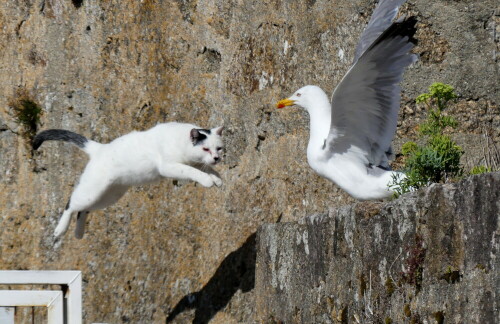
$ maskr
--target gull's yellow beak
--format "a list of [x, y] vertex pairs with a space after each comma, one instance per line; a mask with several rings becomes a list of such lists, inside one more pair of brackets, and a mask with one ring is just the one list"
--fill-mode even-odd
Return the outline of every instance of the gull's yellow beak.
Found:
[[280, 108], [284, 108], [286, 106], [291, 106], [295, 104], [295, 101], [293, 100], [288, 99], [284, 99], [277, 102], [276, 107], [280, 109]]

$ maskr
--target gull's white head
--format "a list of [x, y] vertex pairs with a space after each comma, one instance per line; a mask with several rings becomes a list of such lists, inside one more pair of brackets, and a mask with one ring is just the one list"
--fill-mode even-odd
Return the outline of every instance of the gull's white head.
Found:
[[322, 89], [317, 86], [312, 85], [308, 85], [303, 87], [296, 91], [293, 95], [286, 99], [281, 100], [276, 104], [277, 108], [283, 108], [287, 106], [291, 106], [296, 105], [301, 107], [309, 111], [312, 108], [318, 104], [318, 102], [322, 102], [326, 99], [328, 103], [328, 97]]

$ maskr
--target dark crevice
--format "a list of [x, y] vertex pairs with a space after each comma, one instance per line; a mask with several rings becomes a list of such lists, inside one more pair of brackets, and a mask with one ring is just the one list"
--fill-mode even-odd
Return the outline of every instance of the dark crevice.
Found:
[[256, 146], [255, 147], [256, 151], [259, 151], [260, 152], [261, 145], [264, 140], [266, 139], [265, 132], [263, 133], [265, 134], [260, 134], [256, 137], [258, 137]]
[[17, 25], [15, 30], [17, 38], [21, 38], [20, 33], [20, 31], [22, 27], [26, 20], [24, 19], [20, 21]]
[[205, 72], [212, 73], [217, 71], [220, 70], [221, 63], [222, 59], [221, 54], [219, 51], [205, 47], [203, 47], [202, 51], [198, 52], [198, 55], [203, 55], [204, 57], [204, 68]]
[[76, 8], [80, 8], [83, 4], [83, 0], [72, 0], [72, 2], [75, 7]]

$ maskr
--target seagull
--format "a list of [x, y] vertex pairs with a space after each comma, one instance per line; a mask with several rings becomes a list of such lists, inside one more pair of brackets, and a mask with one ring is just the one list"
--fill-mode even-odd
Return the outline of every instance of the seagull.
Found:
[[309, 164], [319, 175], [332, 181], [354, 198], [361, 200], [383, 199], [392, 196], [394, 188], [389, 186], [395, 178], [405, 178], [404, 173], [392, 171], [389, 165], [389, 160], [392, 156], [391, 143], [396, 130], [401, 93], [400, 84], [405, 68], [417, 60], [417, 56], [410, 52], [417, 42], [413, 37], [416, 31], [416, 17], [400, 18], [393, 23], [400, 6], [407, 0], [381, 0], [375, 9], [371, 18], [362, 35], [355, 51], [354, 62], [332, 94], [331, 103], [325, 92], [317, 86], [309, 85], [302, 87], [291, 96], [278, 102], [277, 109], [295, 105], [305, 109], [310, 115], [310, 137], [307, 149], [307, 159]]

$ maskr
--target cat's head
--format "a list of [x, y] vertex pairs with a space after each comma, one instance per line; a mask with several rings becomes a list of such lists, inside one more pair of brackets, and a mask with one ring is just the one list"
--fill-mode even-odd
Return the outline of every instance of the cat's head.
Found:
[[193, 149], [196, 161], [195, 162], [212, 165], [214, 165], [221, 161], [222, 156], [224, 147], [223, 145], [222, 136], [223, 126], [207, 130], [209, 129], [199, 129], [195, 128], [191, 129], [190, 134], [191, 141], [193, 145]]

